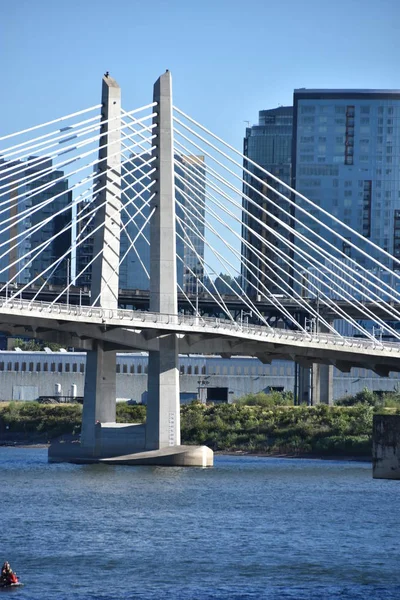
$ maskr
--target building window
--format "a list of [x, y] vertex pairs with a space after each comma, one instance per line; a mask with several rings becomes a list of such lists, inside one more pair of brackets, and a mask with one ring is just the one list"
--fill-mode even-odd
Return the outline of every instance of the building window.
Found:
[[73, 373], [77, 373], [77, 363], [73, 363], [72, 368]]
[[7, 365], [7, 371], [12, 371], [12, 362], [8, 362]]
[[46, 372], [48, 371], [48, 364], [46, 361], [43, 365], [43, 371]]
[[53, 361], [51, 364], [51, 372], [55, 372], [56, 370], [56, 365]]
[[69, 374], [70, 370], [70, 363], [66, 363], [65, 366], [65, 372], [68, 372]]
[[22, 362], [21, 369], [21, 370], [25, 372], [26, 370], [26, 362]]
[[133, 363], [130, 367], [130, 373], [133, 374], [135, 373], [135, 366]]
[[34, 364], [35, 363], [31, 362], [29, 364], [29, 372], [33, 372], [34, 370]]
[[85, 366], [82, 362], [80, 365], [80, 373], [84, 373], [85, 371]]
[[120, 365], [121, 364], [116, 364], [116, 373], [120, 373], [121, 372]]
[[0, 362], [0, 371], [4, 371], [4, 362]]
[[16, 362], [14, 364], [14, 371], [18, 372], [19, 370], [19, 364], [20, 363]]
[[61, 373], [63, 372], [63, 365], [60, 361], [60, 363], [58, 363], [58, 372]]
[[127, 374], [128, 371], [127, 366], [126, 364], [123, 364], [123, 373], [126, 374]]
[[137, 373], [140, 374], [142, 373], [142, 366], [139, 364], [137, 368]]
[[199, 368], [200, 367], [196, 366], [194, 368], [194, 374], [197, 375], [199, 374]]

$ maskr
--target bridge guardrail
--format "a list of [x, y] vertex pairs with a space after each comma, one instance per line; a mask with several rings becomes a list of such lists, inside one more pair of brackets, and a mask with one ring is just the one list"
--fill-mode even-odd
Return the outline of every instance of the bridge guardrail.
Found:
[[274, 328], [261, 325], [243, 324], [229, 319], [223, 320], [215, 318], [190, 315], [157, 313], [146, 311], [136, 311], [128, 309], [108, 309], [92, 306], [80, 306], [46, 302], [15, 299], [10, 300], [0, 296], [0, 307], [4, 307], [19, 310], [25, 309], [31, 312], [35, 309], [40, 313], [44, 312], [96, 318], [109, 319], [117, 318], [122, 321], [126, 320], [131, 323], [136, 319], [142, 322], [149, 322], [179, 326], [184, 325], [192, 327], [203, 327], [218, 328], [224, 331], [232, 331], [236, 333], [245, 333], [249, 335], [266, 336], [286, 340], [301, 342], [309, 342], [346, 346], [353, 348], [393, 351], [400, 353], [400, 343], [394, 342], [383, 342], [366, 339], [362, 339], [325, 333], [310, 333]]

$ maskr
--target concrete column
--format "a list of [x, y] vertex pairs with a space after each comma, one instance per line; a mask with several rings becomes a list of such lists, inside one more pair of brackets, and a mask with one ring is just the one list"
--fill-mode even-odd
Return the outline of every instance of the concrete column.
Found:
[[313, 388], [313, 405], [321, 403], [331, 405], [333, 404], [333, 366], [331, 365], [314, 363], [312, 368], [313, 370], [314, 383]]
[[[121, 144], [120, 139], [121, 91], [116, 81], [106, 73], [102, 82], [102, 120], [108, 120], [100, 129], [102, 135], [99, 142], [99, 168], [102, 173], [98, 181], [98, 187], [107, 186], [97, 195], [96, 204], [99, 208], [96, 214], [94, 227], [100, 226], [94, 234], [93, 257], [103, 248], [103, 251], [93, 263], [92, 270], [91, 298], [94, 305], [108, 309], [117, 309], [118, 305], [120, 238], [121, 188]], [[100, 342], [94, 342], [94, 350], [87, 353], [87, 359], [85, 379], [81, 442], [89, 451], [96, 455], [95, 422], [116, 422], [116, 351], [106, 349], [107, 345]]]
[[[333, 403], [333, 365], [314, 363], [312, 366], [313, 388], [312, 401], [313, 405], [321, 403], [332, 405]], [[325, 332], [329, 332], [328, 328], [323, 324], [319, 322], [318, 325], [318, 331], [323, 333]]]
[[300, 364], [298, 366], [298, 404], [305, 404], [309, 405], [311, 401], [310, 375], [310, 367], [304, 366]]
[[101, 341], [96, 341], [94, 350], [87, 352], [82, 421], [81, 444], [86, 447], [94, 451], [95, 445], [95, 427], [96, 421], [103, 423], [115, 422], [116, 418], [116, 351], [108, 349], [108, 344]]
[[[173, 315], [177, 315], [177, 286], [174, 176], [173, 155], [172, 90], [171, 74], [167, 71], [155, 82], [153, 100], [158, 103], [154, 110], [158, 113], [152, 122], [156, 125], [153, 131], [157, 135], [154, 153], [156, 170], [155, 174], [154, 197], [151, 203], [151, 209], [156, 208], [150, 222], [150, 311]], [[146, 449], [157, 449], [180, 444], [180, 414], [178, 340], [174, 333], [160, 338], [159, 352], [149, 352], [148, 389], [147, 418], [146, 425]]]
[[95, 219], [95, 228], [101, 225], [94, 234], [93, 251], [93, 256], [96, 256], [102, 248], [102, 254], [93, 262], [92, 269], [91, 298], [94, 305], [116, 310], [118, 302], [120, 245], [121, 209], [121, 119], [121, 91], [116, 81], [107, 74], [103, 77], [102, 86], [102, 120], [109, 120], [101, 128], [101, 133], [99, 155], [99, 168], [102, 173], [98, 180], [98, 188], [106, 186], [97, 196], [96, 203], [99, 207]]

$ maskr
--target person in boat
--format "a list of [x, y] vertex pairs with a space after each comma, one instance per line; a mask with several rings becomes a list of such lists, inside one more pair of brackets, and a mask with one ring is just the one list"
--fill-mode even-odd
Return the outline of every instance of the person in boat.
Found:
[[3, 565], [1, 570], [0, 581], [2, 584], [6, 584], [15, 583], [15, 580], [17, 580], [16, 576], [13, 572], [8, 561], [5, 561]]

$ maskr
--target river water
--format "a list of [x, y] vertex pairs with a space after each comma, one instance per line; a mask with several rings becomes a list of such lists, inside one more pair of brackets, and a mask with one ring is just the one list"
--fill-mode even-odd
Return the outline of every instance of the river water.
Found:
[[293, 599], [400, 600], [400, 534], [399, 515], [400, 481], [373, 480], [369, 463], [226, 456], [216, 456], [214, 469], [47, 464], [46, 449], [0, 448], [0, 503], [2, 527], [0, 542], [0, 561], [8, 559], [25, 584], [24, 588], [0, 592], [22, 600], [158, 599], [162, 600], [263, 599], [278, 600]]

